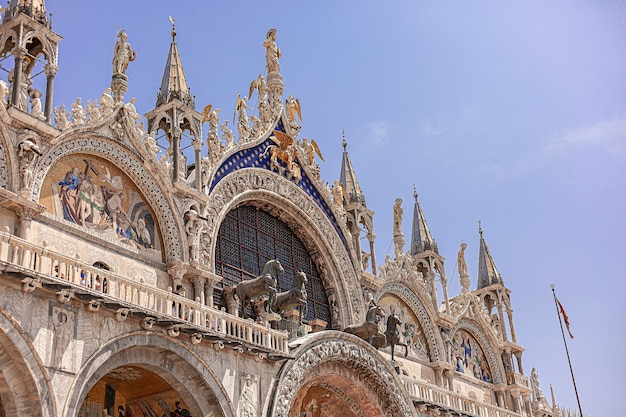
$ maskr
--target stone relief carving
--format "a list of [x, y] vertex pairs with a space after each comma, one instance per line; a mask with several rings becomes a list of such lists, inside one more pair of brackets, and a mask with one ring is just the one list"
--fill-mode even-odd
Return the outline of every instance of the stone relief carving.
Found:
[[[370, 351], [349, 341], [342, 340], [326, 340], [318, 343], [304, 351], [300, 357], [296, 358], [282, 379], [277, 389], [275, 411], [274, 415], [280, 417], [288, 417], [289, 409], [298, 389], [303, 383], [307, 374], [311, 373], [320, 364], [330, 361], [341, 363], [352, 372], [372, 382], [372, 387], [376, 393], [382, 409], [386, 410], [391, 415], [403, 415], [408, 416], [412, 415], [412, 409], [413, 405], [408, 402], [398, 387], [393, 376], [384, 364], [380, 362]], [[367, 375], [376, 375], [376, 378], [368, 378]]]

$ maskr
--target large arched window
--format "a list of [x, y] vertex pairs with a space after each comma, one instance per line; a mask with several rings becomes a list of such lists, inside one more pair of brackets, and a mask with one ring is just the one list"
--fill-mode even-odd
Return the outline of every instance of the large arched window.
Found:
[[[267, 261], [278, 258], [285, 270], [278, 278], [279, 291], [287, 291], [292, 287], [295, 273], [302, 271], [307, 274], [308, 282], [306, 286], [308, 297], [306, 321], [317, 317], [331, 325], [328, 300], [320, 275], [304, 244], [285, 223], [263, 210], [250, 206], [240, 206], [230, 211], [225, 218], [220, 227], [217, 242], [215, 272], [222, 276], [224, 288], [236, 284], [244, 279], [256, 278]], [[225, 306], [220, 293], [215, 293], [215, 304]]]

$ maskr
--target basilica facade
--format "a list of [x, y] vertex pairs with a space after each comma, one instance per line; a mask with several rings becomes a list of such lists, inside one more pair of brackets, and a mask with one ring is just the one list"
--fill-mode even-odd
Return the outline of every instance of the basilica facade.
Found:
[[[541, 391], [536, 371], [523, 370], [523, 347], [518, 343], [510, 296], [479, 227], [480, 256], [477, 286], [471, 288], [463, 244], [449, 269], [458, 268], [462, 293], [448, 294], [444, 257], [440, 255], [415, 192], [410, 238], [401, 233], [404, 214], [401, 199], [394, 205], [394, 254], [378, 260], [375, 253], [374, 214], [368, 207], [344, 142], [340, 178], [331, 185], [322, 181], [318, 162], [323, 156], [316, 142], [300, 136], [301, 116], [299, 100], [285, 96], [276, 29], [269, 29], [259, 54], [265, 54], [266, 64], [246, 95], [237, 99], [235, 129], [220, 118], [220, 110], [211, 106], [198, 109], [185, 78], [172, 21], [172, 39], [154, 109], [143, 116], [137, 113], [134, 100], [125, 97], [130, 81], [125, 72], [137, 57], [125, 31], [120, 30], [113, 46], [113, 61], [110, 85], [97, 100], [56, 105], [53, 100], [61, 37], [53, 31], [43, 0], [11, 0], [0, 25], [0, 49], [12, 67], [0, 86], [0, 416], [75, 417], [192, 415], [196, 417], [449, 416], [549, 417], [563, 414]], [[258, 103], [254, 109], [246, 103], [254, 96]]]

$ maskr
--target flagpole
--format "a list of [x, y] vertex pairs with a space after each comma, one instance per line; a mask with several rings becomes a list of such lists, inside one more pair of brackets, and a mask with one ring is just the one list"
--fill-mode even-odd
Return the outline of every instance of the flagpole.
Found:
[[577, 401], [580, 414], [580, 417], [583, 417], [583, 415], [579, 397], [577, 389], [574, 375], [566, 340], [564, 333], [563, 326], [561, 318], [561, 312], [560, 314], [557, 298], [555, 292], [555, 287], [553, 283], [550, 286], [552, 290], [555, 303], [555, 306], [559, 320], [561, 330], [567, 358], [568, 362], [573, 383], [573, 385]]

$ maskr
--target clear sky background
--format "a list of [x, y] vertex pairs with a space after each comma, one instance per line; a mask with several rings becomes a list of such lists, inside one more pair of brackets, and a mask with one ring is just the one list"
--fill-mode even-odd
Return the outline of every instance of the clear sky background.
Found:
[[440, 252], [446, 259], [451, 296], [461, 292], [455, 262], [461, 239], [469, 243], [466, 255], [474, 289], [478, 268], [478, 220], [505, 285], [511, 289], [518, 341], [527, 349], [522, 358], [527, 376], [535, 366], [547, 398], [553, 383], [558, 404], [573, 409], [577, 407], [550, 285], [555, 283], [557, 294], [568, 313], [575, 339], [567, 340], [584, 413], [597, 417], [626, 415], [626, 336], [626, 276], [626, 3], [615, 1], [526, 1], [520, 2], [344, 1], [340, 2], [288, 1], [123, 1], [47, 0], [46, 7], [53, 15], [53, 29], [62, 36], [54, 104], [69, 107], [76, 97], [95, 100], [110, 83], [116, 25], [125, 29], [138, 58], [128, 66], [129, 90], [125, 98], [137, 97], [137, 110], [143, 114], [154, 108], [171, 39], [168, 15], [176, 18], [177, 40], [187, 79], [200, 111], [208, 102], [222, 109], [222, 118], [232, 119], [237, 93], [246, 94], [251, 81], [266, 70], [263, 43], [268, 28], [277, 28], [285, 90], [301, 100], [303, 120], [301, 136], [316, 139], [327, 162], [321, 163], [323, 180], [331, 182], [340, 175], [342, 130], [369, 208], [375, 211], [376, 250], [379, 262], [392, 251], [392, 208], [395, 198], [404, 199], [404, 232], [409, 240], [413, 205], [413, 184]]

